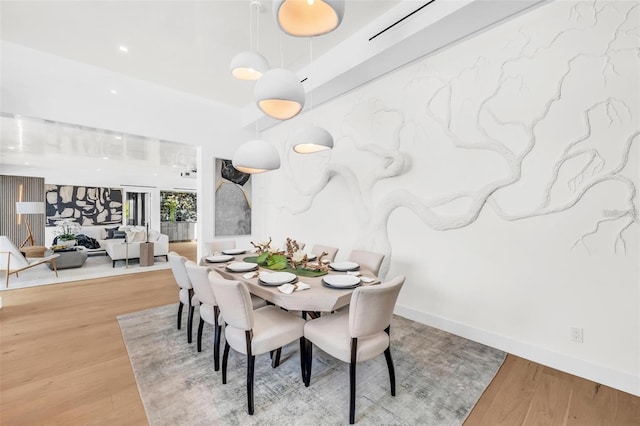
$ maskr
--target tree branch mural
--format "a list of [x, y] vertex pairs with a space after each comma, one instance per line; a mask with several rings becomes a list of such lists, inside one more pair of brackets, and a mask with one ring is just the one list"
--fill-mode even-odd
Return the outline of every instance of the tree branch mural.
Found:
[[[348, 144], [366, 160], [344, 165], [329, 157], [320, 176], [311, 186], [296, 189], [305, 199], [305, 204], [289, 210], [296, 215], [310, 209], [316, 196], [334, 179], [341, 179], [349, 189], [362, 225], [357, 245], [387, 253], [381, 272], [387, 273], [391, 249], [387, 227], [390, 215], [399, 207], [409, 208], [428, 228], [445, 231], [471, 225], [487, 207], [504, 221], [521, 221], [538, 216], [558, 214], [574, 207], [589, 193], [604, 185], [619, 185], [624, 196], [612, 206], [614, 213], [594, 220], [593, 226], [567, 245], [568, 249], [589, 251], [590, 237], [603, 232], [603, 224], [615, 225], [611, 248], [614, 253], [627, 253], [625, 235], [638, 225], [637, 175], [632, 178], [624, 175], [640, 139], [638, 85], [640, 42], [639, 20], [640, 5], [626, 2], [603, 2], [545, 5], [563, 11], [568, 19], [555, 33], [547, 31], [535, 33], [521, 26], [513, 40], [470, 60], [457, 69], [444, 64], [440, 72], [432, 66], [430, 59], [387, 77], [403, 88], [400, 97], [392, 94], [381, 95], [375, 83], [363, 89], [359, 100], [342, 120], [342, 134], [337, 143]], [[414, 149], [456, 164], [476, 158], [496, 170], [468, 171], [478, 178], [458, 189], [444, 191], [416, 188], [409, 184], [385, 193], [373, 194], [379, 183], [387, 179], [398, 179], [410, 172], [407, 152]], [[510, 197], [526, 186], [533, 189], [530, 205], [511, 203]], [[286, 170], [294, 178], [291, 167]]]

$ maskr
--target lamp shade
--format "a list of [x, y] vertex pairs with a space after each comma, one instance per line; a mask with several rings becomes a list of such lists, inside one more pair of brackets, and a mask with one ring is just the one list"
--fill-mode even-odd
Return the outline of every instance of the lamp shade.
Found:
[[232, 163], [235, 169], [245, 173], [254, 174], [275, 170], [280, 167], [280, 158], [275, 147], [266, 141], [255, 139], [244, 143], [237, 149], [233, 156]]
[[16, 214], [45, 214], [45, 202], [16, 202]]
[[333, 148], [334, 142], [332, 135], [328, 131], [323, 128], [315, 126], [312, 126], [304, 129], [296, 135], [296, 142], [293, 148], [294, 151], [301, 154], [315, 153]]
[[273, 11], [275, 19], [282, 31], [292, 36], [305, 37], [309, 37], [321, 35], [328, 33], [336, 29], [340, 24], [344, 16], [345, 4], [345, 0], [273, 0]]
[[253, 51], [245, 51], [239, 53], [233, 57], [230, 63], [230, 71], [233, 76], [234, 77], [241, 80], [258, 80], [262, 75], [268, 71], [269, 65], [265, 57], [258, 53]]
[[281, 120], [287, 120], [297, 115], [303, 108], [305, 101], [305, 95], [304, 88], [298, 77], [292, 72], [285, 69], [280, 68], [267, 71], [256, 83], [254, 90], [254, 98], [259, 109], [268, 116]]

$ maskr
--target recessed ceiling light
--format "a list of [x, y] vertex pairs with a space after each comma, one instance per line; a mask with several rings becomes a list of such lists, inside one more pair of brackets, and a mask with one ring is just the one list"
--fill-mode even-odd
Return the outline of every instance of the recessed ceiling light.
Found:
[[176, 168], [178, 166], [176, 165], [172, 165], [173, 168]]
[[111, 94], [116, 95], [118, 93], [117, 90], [113, 89], [111, 89], [110, 92]]
[[123, 138], [120, 136], [115, 136], [115, 139], [120, 140]]
[[120, 45], [119, 48], [120, 51], [126, 53], [128, 53], [128, 47], [123, 45]]
[[30, 163], [29, 162], [25, 162], [24, 165], [30, 165]]
[[15, 150], [15, 147], [13, 146], [8, 146], [7, 148], [10, 150]]
[[109, 160], [109, 157], [105, 157], [107, 156], [103, 157], [104, 160]]

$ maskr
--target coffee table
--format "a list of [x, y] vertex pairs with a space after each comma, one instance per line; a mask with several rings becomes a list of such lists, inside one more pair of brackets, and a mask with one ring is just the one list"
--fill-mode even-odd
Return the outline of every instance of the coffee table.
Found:
[[[55, 251], [49, 249], [48, 254], [55, 253], [60, 256], [56, 259], [56, 266], [58, 270], [63, 269], [77, 268], [83, 266], [88, 256], [87, 251], [83, 248], [74, 248], [76, 247]], [[47, 264], [48, 268], [53, 270], [53, 266], [51, 264]]]

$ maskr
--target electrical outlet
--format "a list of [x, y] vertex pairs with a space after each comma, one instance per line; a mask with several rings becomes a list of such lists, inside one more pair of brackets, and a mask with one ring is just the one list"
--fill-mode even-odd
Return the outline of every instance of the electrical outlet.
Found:
[[583, 328], [572, 327], [570, 330], [570, 340], [574, 342], [581, 343], [583, 343]]

